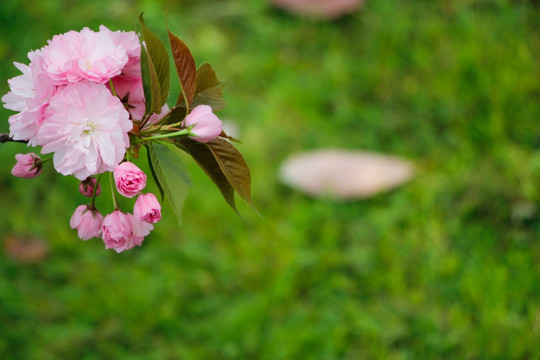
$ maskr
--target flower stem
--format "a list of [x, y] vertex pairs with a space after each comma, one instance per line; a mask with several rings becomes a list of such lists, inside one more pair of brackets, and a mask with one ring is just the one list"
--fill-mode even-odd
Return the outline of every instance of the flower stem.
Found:
[[110, 174], [110, 179], [112, 198], [113, 198], [114, 210], [119, 210], [119, 208], [116, 193], [115, 189], [116, 189], [114, 181], [113, 173], [111, 171]]
[[184, 129], [179, 131], [170, 133], [157, 135], [145, 138], [141, 138], [134, 141], [133, 140], [133, 144], [136, 144], [145, 141], [153, 140], [157, 139], [168, 138], [175, 136], [183, 135], [187, 135], [191, 132], [190, 131], [189, 129]]
[[52, 155], [51, 157], [47, 157], [49, 158], [39, 160], [39, 165], [41, 165], [47, 162], [52, 160], [53, 159]]
[[140, 129], [143, 129], [145, 127], [151, 116], [151, 114], [146, 114], [140, 123]]
[[186, 114], [189, 114], [190, 110], [188, 101], [184, 89], [182, 89], [182, 92], [186, 107]]
[[116, 97], [117, 97], [117, 95], [113, 84], [111, 79], [109, 79], [109, 83], [112, 94]]
[[90, 204], [90, 208], [93, 209], [95, 208], [95, 200], [97, 191], [102, 174], [101, 173], [97, 176], [95, 185], [93, 190]]

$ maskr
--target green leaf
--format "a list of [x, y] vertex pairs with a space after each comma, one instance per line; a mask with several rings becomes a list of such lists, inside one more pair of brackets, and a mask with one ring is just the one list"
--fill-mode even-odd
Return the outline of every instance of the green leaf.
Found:
[[208, 147], [211, 151], [219, 165], [223, 173], [237, 193], [254, 208], [254, 205], [251, 198], [251, 175], [248, 167], [240, 152], [229, 142], [223, 139], [218, 138], [207, 143]]
[[236, 213], [240, 216], [235, 203], [234, 193], [234, 189], [228, 179], [223, 172], [213, 153], [207, 144], [198, 142], [188, 138], [183, 138], [180, 142], [184, 150], [188, 152], [218, 188], [224, 198]]
[[147, 150], [147, 158], [151, 172], [153, 179], [157, 186], [160, 193], [162, 203], [164, 199], [164, 192], [163, 188], [160, 183], [158, 178], [157, 177], [154, 167], [152, 163], [152, 158], [150, 152], [150, 150], [148, 146], [145, 146]]
[[168, 97], [170, 82], [169, 75], [169, 58], [165, 46], [157, 36], [150, 32], [144, 23], [142, 12], [139, 17], [139, 22], [142, 29], [142, 34], [146, 47], [146, 51], [148, 59], [148, 63], [150, 68], [152, 95], [153, 102], [152, 103], [150, 109], [153, 113], [159, 113], [163, 105], [166, 101]]
[[187, 101], [188, 105], [192, 103], [196, 88], [196, 68], [195, 61], [189, 49], [185, 43], [169, 31], [168, 30], [170, 44], [175, 65], [182, 89], [182, 93], [178, 96], [177, 105], [183, 102]]
[[157, 179], [163, 188], [164, 192], [172, 207], [180, 223], [183, 207], [188, 191], [192, 184], [189, 174], [181, 158], [181, 153], [179, 149], [173, 145], [158, 143], [152, 143], [148, 145], [151, 161], [155, 171]]
[[164, 121], [164, 123], [168, 124], [172, 124], [180, 122], [185, 118], [186, 114], [186, 108], [181, 106], [177, 106], [172, 109], [170, 113]]
[[141, 40], [141, 74], [142, 78], [144, 95], [145, 99], [145, 114], [152, 113], [153, 104], [157, 104], [161, 101], [160, 98], [159, 84], [158, 81], [157, 74], [146, 49]]
[[224, 110], [226, 104], [223, 98], [222, 89], [226, 84], [218, 80], [216, 75], [210, 64], [204, 62], [197, 70], [197, 82], [195, 95], [193, 100], [192, 107], [203, 104], [211, 106], [214, 111]]

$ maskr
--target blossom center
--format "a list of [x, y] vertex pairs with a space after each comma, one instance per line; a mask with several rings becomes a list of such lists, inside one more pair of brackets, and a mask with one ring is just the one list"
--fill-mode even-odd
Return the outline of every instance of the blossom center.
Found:
[[84, 127], [82, 132], [86, 135], [90, 135], [96, 129], [97, 125], [92, 122], [87, 122]]

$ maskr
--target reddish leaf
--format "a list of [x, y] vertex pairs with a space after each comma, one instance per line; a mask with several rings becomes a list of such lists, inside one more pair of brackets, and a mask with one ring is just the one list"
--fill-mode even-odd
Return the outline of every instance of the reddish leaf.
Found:
[[197, 69], [196, 74], [196, 92], [197, 94], [208, 89], [210, 89], [221, 84], [216, 75], [214, 71], [209, 63], [204, 63]]
[[217, 160], [207, 144], [198, 142], [189, 138], [183, 138], [180, 142], [183, 149], [188, 152], [218, 188], [229, 205], [238, 213], [235, 202], [234, 195], [234, 189], [228, 179], [223, 172]]
[[222, 130], [222, 131], [219, 136], [219, 137], [224, 138], [232, 142], [234, 142], [242, 144], [243, 143], [239, 140], [231, 136], [226, 134], [224, 130]]
[[171, 45], [172, 53], [177, 72], [182, 88], [183, 96], [181, 93], [177, 101], [177, 105], [184, 102], [184, 95], [188, 103], [188, 105], [191, 105], [196, 89], [196, 68], [195, 61], [189, 49], [185, 43], [169, 31], [168, 30], [170, 45]]
[[225, 101], [223, 100], [222, 89], [226, 84], [218, 80], [216, 75], [210, 64], [206, 63], [198, 67], [196, 76], [197, 80], [195, 96], [193, 100], [193, 107], [204, 104], [212, 107], [213, 111], [223, 110], [226, 105]]
[[224, 174], [227, 178], [232, 186], [238, 193], [245, 200], [253, 207], [254, 207], [251, 197], [251, 176], [247, 164], [238, 150], [228, 141], [220, 138], [218, 138], [207, 143], [208, 146], [215, 158]]

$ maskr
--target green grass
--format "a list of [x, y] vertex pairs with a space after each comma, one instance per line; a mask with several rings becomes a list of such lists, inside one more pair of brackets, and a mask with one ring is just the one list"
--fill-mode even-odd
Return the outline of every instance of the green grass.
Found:
[[[37, 264], [25, 264], [11, 258], [0, 247], [0, 359], [518, 359], [540, 359], [540, 112], [540, 9], [531, 1], [413, 1], [369, 0], [361, 12], [331, 23], [296, 18], [258, 1], [77, 1], [4, 1], [0, 9], [0, 93], [7, 93], [7, 79], [18, 74], [11, 61], [26, 62], [26, 52], [43, 46], [54, 34], [102, 23], [113, 29], [134, 29], [139, 11], [144, 11], [147, 25], [165, 39], [163, 14], [167, 8], [170, 28], [190, 46], [198, 63], [211, 61], [220, 78], [230, 80], [224, 94], [229, 106], [220, 117], [234, 120], [241, 130], [241, 149], [252, 169], [254, 198], [264, 220], [242, 205], [245, 222], [237, 218], [202, 171], [186, 157], [195, 184], [184, 208], [184, 225], [180, 228], [169, 205], [164, 207], [164, 217], [141, 247], [121, 254], [106, 250], [98, 238], [83, 243], [69, 227], [71, 213], [86, 200], [77, 191], [77, 181], [46, 170], [40, 178], [25, 180], [10, 176], [14, 153], [27, 151], [21, 143], [0, 145], [0, 240], [10, 235], [37, 237], [48, 245], [48, 256]], [[278, 185], [275, 172], [281, 161], [291, 153], [323, 147], [357, 148], [409, 157], [419, 166], [418, 177], [404, 187], [369, 200], [345, 202], [311, 199]], [[97, 203], [106, 213], [112, 209], [106, 188]], [[1, 109], [0, 131], [7, 131], [8, 110]], [[126, 199], [122, 205], [128, 210], [132, 203]]]

